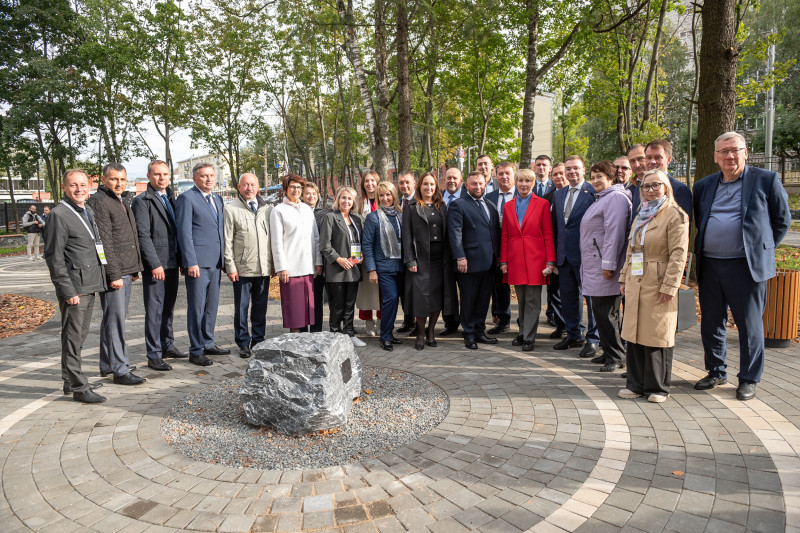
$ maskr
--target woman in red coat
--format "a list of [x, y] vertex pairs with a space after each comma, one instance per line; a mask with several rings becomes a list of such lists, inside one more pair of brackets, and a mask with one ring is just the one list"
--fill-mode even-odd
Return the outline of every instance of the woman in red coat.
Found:
[[506, 203], [503, 213], [502, 235], [500, 257], [500, 268], [504, 275], [504, 282], [514, 286], [517, 293], [520, 333], [511, 344], [522, 347], [522, 351], [533, 351], [541, 307], [542, 285], [548, 284], [547, 276], [555, 270], [555, 253], [550, 206], [548, 201], [533, 194], [532, 190], [536, 175], [530, 169], [522, 169], [516, 173], [516, 187], [519, 195], [512, 202]]

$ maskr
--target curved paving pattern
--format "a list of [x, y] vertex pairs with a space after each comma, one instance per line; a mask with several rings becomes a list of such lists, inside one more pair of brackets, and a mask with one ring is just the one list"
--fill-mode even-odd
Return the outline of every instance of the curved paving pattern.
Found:
[[[379, 350], [375, 339], [361, 352], [366, 364], [412, 371], [436, 383], [449, 394], [451, 410], [438, 428], [392, 453], [350, 465], [313, 470], [269, 470], [237, 469], [193, 461], [175, 452], [160, 438], [160, 419], [172, 404], [198, 387], [241, 374], [247, 363], [236, 356], [219, 358], [213, 366], [201, 369], [179, 360], [170, 373], [140, 372], [150, 380], [144, 387], [127, 388], [107, 383], [102, 391], [110, 400], [98, 406], [81, 405], [60, 394], [57, 327], [0, 341], [0, 453], [3, 499], [0, 503], [0, 520], [4, 531], [285, 531], [308, 530], [355, 531], [637, 531], [797, 531], [800, 526], [800, 415], [791, 399], [796, 396], [800, 349], [769, 350], [768, 371], [757, 400], [745, 403], [734, 400], [733, 385], [702, 393], [692, 389], [693, 381], [702, 375], [697, 331], [679, 336], [672, 398], [663, 405], [615, 398], [623, 379], [596, 372], [597, 366], [576, 358], [576, 351], [554, 352], [543, 337], [540, 350], [524, 354], [511, 347], [509, 334], [499, 346], [469, 352], [456, 340], [440, 340], [439, 348], [416, 352], [409, 341], [391, 354]], [[220, 314], [219, 339], [232, 345], [230, 301], [225, 301]], [[129, 343], [138, 363], [144, 356], [141, 338]], [[269, 305], [273, 333], [279, 333], [278, 306]], [[134, 308], [129, 326], [132, 338], [142, 330]], [[87, 350], [86, 368], [96, 369], [96, 350]]]

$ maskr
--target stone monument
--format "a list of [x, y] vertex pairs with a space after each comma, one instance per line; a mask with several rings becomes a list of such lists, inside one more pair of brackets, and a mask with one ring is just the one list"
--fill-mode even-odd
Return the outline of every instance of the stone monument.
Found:
[[257, 426], [269, 426], [282, 433], [299, 434], [334, 428], [346, 423], [354, 399], [361, 395], [361, 363], [349, 336], [337, 333], [320, 332], [284, 334], [257, 344], [253, 350], [253, 355], [239, 391], [247, 422]]

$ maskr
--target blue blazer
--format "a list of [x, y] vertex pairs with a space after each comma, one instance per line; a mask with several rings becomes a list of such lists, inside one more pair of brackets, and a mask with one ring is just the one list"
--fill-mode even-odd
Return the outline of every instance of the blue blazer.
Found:
[[182, 267], [187, 268], [195, 265], [204, 268], [221, 268], [223, 264], [224, 237], [223, 228], [223, 203], [220, 197], [212, 193], [212, 199], [217, 209], [217, 216], [204, 198], [200, 190], [195, 186], [178, 196], [175, 201], [175, 205], [179, 244], [182, 256]]
[[555, 192], [552, 211], [554, 229], [557, 233], [556, 244], [556, 259], [558, 266], [567, 263], [576, 268], [581, 265], [580, 240], [580, 223], [585, 212], [595, 201], [595, 189], [586, 180], [578, 190], [571, 212], [568, 223], [564, 223], [564, 211], [569, 190], [569, 185]]
[[468, 273], [483, 272], [488, 271], [495, 266], [500, 249], [500, 228], [499, 217], [496, 207], [490, 202], [486, 202], [490, 215], [489, 222], [481, 212], [482, 208], [468, 193], [453, 201], [447, 209], [448, 217], [447, 221], [451, 255], [454, 260], [465, 256], [468, 263]]
[[[538, 196], [543, 198], [551, 191], [555, 188], [555, 186], [552, 180], [548, 179], [545, 183], [544, 191]], [[536, 190], [539, 184], [538, 179], [534, 184], [532, 190], [533, 193], [536, 194]]]
[[402, 226], [402, 219], [399, 210], [396, 219], [398, 225], [395, 229], [395, 234], [401, 247], [401, 258], [395, 259], [390, 259], [385, 256], [381, 245], [380, 226], [380, 222], [377, 211], [368, 214], [364, 224], [362, 242], [365, 270], [368, 272], [375, 271], [379, 273], [395, 273], [403, 270], [402, 249], [402, 241], [399, 228]]
[[[689, 218], [690, 225], [692, 221], [692, 213], [693, 199], [692, 191], [684, 184], [670, 175], [668, 175], [673, 191], [674, 199], [681, 208], [685, 211]], [[632, 200], [631, 223], [638, 213], [639, 207], [641, 202], [639, 186], [632, 188]]]
[[[791, 215], [788, 202], [788, 195], [782, 184], [777, 173], [746, 165], [743, 174], [741, 215], [744, 247], [749, 267], [755, 282], [761, 282], [776, 276], [775, 249], [785, 236], [791, 224]], [[704, 244], [704, 235], [716, 191], [722, 176], [722, 172], [717, 172], [696, 182], [694, 186], [694, 208], [695, 222], [698, 230], [695, 242], [695, 252], [697, 256], [697, 276], [701, 279], [701, 261]]]

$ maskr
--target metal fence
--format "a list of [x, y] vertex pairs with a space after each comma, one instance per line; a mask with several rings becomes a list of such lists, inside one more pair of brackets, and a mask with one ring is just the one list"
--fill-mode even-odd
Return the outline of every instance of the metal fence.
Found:
[[[754, 167], [769, 169], [779, 173], [784, 184], [796, 184], [800, 185], [800, 156], [791, 157], [775, 156], [767, 157], [763, 155], [750, 155], [747, 161], [747, 164]], [[674, 177], [685, 183], [686, 181], [686, 164], [678, 162], [673, 164], [670, 170]], [[692, 168], [692, 174], [696, 173], [694, 165]]]
[[[44, 205], [52, 208], [55, 204], [52, 202], [34, 202], [26, 200], [16, 202], [17, 209], [17, 213], [19, 217], [21, 233], [25, 231], [21, 229], [21, 220], [24, 215], [29, 209], [31, 205], [35, 205], [37, 209], [37, 214], [42, 215]], [[11, 231], [14, 227], [13, 214], [13, 210], [11, 202], [3, 202], [0, 211], [0, 227], [4, 227], [6, 231]]]

